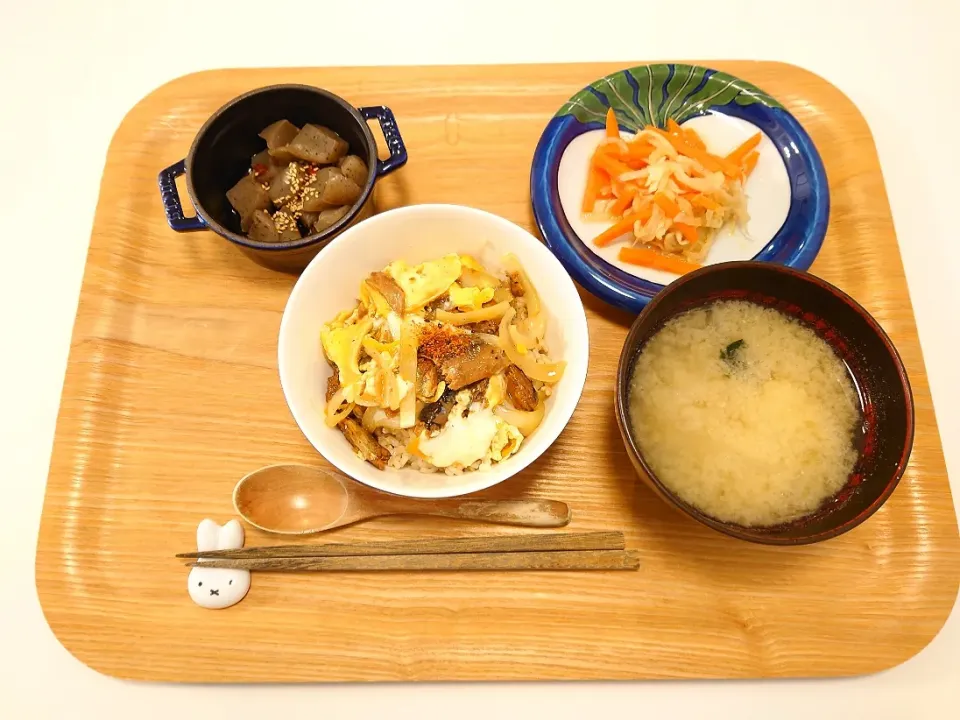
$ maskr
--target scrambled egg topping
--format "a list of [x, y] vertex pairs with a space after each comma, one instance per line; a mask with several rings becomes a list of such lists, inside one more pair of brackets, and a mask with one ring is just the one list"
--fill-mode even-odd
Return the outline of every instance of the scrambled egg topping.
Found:
[[385, 270], [403, 290], [405, 295], [405, 308], [407, 312], [422, 308], [448, 291], [451, 285], [457, 281], [461, 274], [463, 266], [460, 255], [450, 254], [440, 259], [426, 262], [411, 267], [401, 260], [396, 261], [387, 266]]
[[[377, 395], [388, 398], [388, 407], [394, 411], [412, 386], [399, 378], [399, 340], [403, 318], [388, 305], [382, 294], [370, 289], [365, 281], [360, 284], [360, 306], [354, 310], [342, 312], [322, 329], [321, 340], [326, 357], [337, 366], [345, 401], [374, 406]], [[450, 254], [439, 259], [411, 266], [399, 259], [384, 269], [405, 292], [405, 313], [414, 312], [456, 287], [462, 292], [458, 299], [466, 307], [479, 308], [492, 297], [492, 290], [459, 287], [456, 282], [465, 267], [481, 267], [472, 257]], [[358, 364], [361, 347], [373, 359], [361, 368]], [[358, 320], [361, 308], [366, 311], [366, 317]], [[423, 321], [417, 315], [410, 320]]]
[[335, 328], [325, 327], [321, 333], [321, 340], [326, 357], [336, 364], [340, 371], [340, 384], [345, 387], [358, 382], [361, 378], [361, 372], [358, 365], [362, 343], [372, 327], [373, 321], [368, 318], [355, 324]]
[[488, 408], [493, 408], [501, 404], [506, 398], [506, 383], [503, 374], [496, 374], [490, 378], [485, 394], [485, 403]]
[[[340, 313], [321, 330], [321, 341], [325, 355], [339, 369], [339, 380], [345, 402], [374, 408], [372, 419], [379, 427], [400, 429], [398, 411], [402, 398], [415, 390], [413, 384], [402, 379], [399, 372], [401, 327], [404, 322], [425, 322], [418, 313], [427, 305], [445, 294], [449, 295], [449, 305], [464, 311], [478, 310], [494, 298], [494, 288], [475, 281], [479, 273], [485, 273], [483, 266], [470, 256], [451, 254], [412, 267], [400, 259], [383, 269], [404, 291], [403, 314], [397, 314], [381, 293], [361, 282], [358, 308]], [[423, 430], [415, 439], [415, 452], [437, 467], [469, 467], [480, 460], [482, 467], [507, 458], [519, 449], [524, 437], [518, 429], [495, 414], [492, 410], [506, 401], [506, 385], [503, 375], [497, 374], [490, 378], [482, 403], [474, 403], [470, 391], [460, 392], [445, 425], [435, 435]], [[446, 388], [441, 380], [431, 401], [438, 400]], [[362, 350], [368, 356], [361, 365], [359, 360]]]
[[475, 270], [480, 271], [484, 271], [484, 268], [476, 259], [469, 255], [461, 254], [459, 258], [463, 267], [466, 267]]
[[458, 308], [465, 311], [474, 310], [478, 310], [486, 303], [493, 299], [495, 291], [491, 288], [461, 287], [458, 283], [453, 283], [449, 288], [449, 295], [451, 303]]

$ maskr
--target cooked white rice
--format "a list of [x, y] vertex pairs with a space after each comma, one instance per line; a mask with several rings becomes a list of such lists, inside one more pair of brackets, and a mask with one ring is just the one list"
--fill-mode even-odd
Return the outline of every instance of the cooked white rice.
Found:
[[457, 464], [443, 468], [435, 466], [426, 460], [408, 452], [406, 448], [416, 435], [413, 429], [403, 429], [397, 430], [380, 428], [376, 430], [374, 434], [379, 444], [390, 452], [390, 457], [386, 466], [395, 469], [401, 469], [406, 467], [425, 473], [436, 473], [442, 470], [447, 475], [456, 476], [468, 471], [489, 469], [490, 464], [479, 460], [467, 467]]

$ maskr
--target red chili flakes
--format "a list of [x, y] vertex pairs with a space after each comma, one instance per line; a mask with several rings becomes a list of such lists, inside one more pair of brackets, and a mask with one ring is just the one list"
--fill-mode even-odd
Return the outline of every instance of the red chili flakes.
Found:
[[428, 324], [422, 327], [419, 334], [419, 353], [435, 362], [441, 362], [447, 358], [459, 355], [469, 351], [475, 343], [475, 339], [469, 334], [456, 332], [447, 327]]

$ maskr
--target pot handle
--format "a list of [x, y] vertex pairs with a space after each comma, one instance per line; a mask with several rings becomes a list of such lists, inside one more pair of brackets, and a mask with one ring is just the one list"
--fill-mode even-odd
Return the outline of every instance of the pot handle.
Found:
[[162, 201], [169, 226], [177, 232], [194, 231], [206, 229], [206, 223], [198, 216], [188, 217], [184, 216], [181, 200], [175, 182], [176, 178], [185, 174], [185, 160], [182, 160], [159, 172], [158, 183]]
[[406, 148], [397, 126], [395, 117], [392, 111], [387, 106], [370, 106], [357, 109], [366, 120], [378, 120], [391, 156], [387, 160], [377, 160], [377, 175], [381, 176], [389, 174], [404, 165], [408, 158]]

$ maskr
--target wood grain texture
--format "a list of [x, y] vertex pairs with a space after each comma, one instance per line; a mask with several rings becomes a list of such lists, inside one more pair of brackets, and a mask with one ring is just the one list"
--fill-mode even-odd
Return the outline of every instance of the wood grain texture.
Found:
[[[574, 511], [570, 531], [621, 530], [644, 561], [640, 573], [584, 573], [256, 575], [248, 597], [222, 613], [199, 609], [186, 596], [186, 569], [171, 556], [191, 547], [199, 519], [231, 517], [231, 491], [237, 479], [257, 466], [281, 462], [324, 464], [298, 431], [285, 405], [277, 377], [275, 352], [280, 316], [294, 278], [259, 268], [212, 232], [178, 236], [167, 228], [156, 185], [156, 172], [184, 156], [199, 125], [222, 103], [248, 89], [278, 82], [302, 82], [326, 87], [360, 105], [385, 104], [393, 108], [410, 153], [410, 164], [377, 185], [379, 209], [420, 202], [452, 202], [486, 209], [534, 230], [529, 198], [529, 165], [539, 133], [562, 101], [589, 81], [630, 63], [586, 65], [228, 70], [194, 74], [164, 85], [133, 108], [116, 133], [107, 157], [64, 387], [39, 539], [35, 577], [43, 610], [56, 636], [81, 661], [110, 676], [151, 680], [225, 682], [798, 677], [856, 675], [892, 667], [920, 651], [942, 627], [957, 594], [960, 543], [924, 366], [875, 147], [863, 117], [842, 93], [819, 77], [789, 65], [750, 62], [706, 63], [743, 77], [777, 96], [809, 131], [823, 156], [832, 192], [831, 227], [813, 270], [862, 302], [888, 332], [901, 352], [916, 394], [917, 430], [911, 464], [892, 499], [871, 520], [838, 540], [797, 548], [763, 547], [725, 538], [670, 510], [636, 480], [616, 430], [612, 404], [616, 361], [631, 318], [582, 293], [589, 320], [592, 362], [581, 402], [568, 427], [544, 457], [510, 481], [477, 496], [483, 499], [547, 497], [568, 501]], [[335, 532], [337, 542], [491, 534], [491, 527], [420, 518], [383, 518]], [[265, 545], [266, 536], [250, 530], [248, 544]]]
[[451, 538], [428, 538], [408, 540], [352, 543], [323, 543], [246, 547], [241, 549], [178, 553], [176, 558], [223, 558], [234, 559], [368, 556], [389, 555], [451, 554], [460, 553], [610, 550], [625, 550], [624, 533], [618, 532], [597, 531], [581, 533], [533, 533], [521, 535], [488, 536]]
[[275, 465], [262, 468], [244, 477], [233, 491], [234, 507], [243, 520], [261, 530], [284, 535], [304, 535], [331, 530], [375, 517], [394, 515], [426, 515], [525, 527], [554, 528], [566, 526], [571, 518], [570, 507], [561, 501], [542, 499], [506, 500], [479, 500], [456, 498], [426, 500], [398, 496], [375, 490], [338, 473], [334, 475], [314, 466], [300, 465]]
[[638, 551], [598, 550], [594, 551], [474, 553], [407, 555], [385, 555], [330, 557], [287, 557], [244, 559], [218, 559], [190, 563], [190, 567], [199, 566], [256, 571], [289, 572], [321, 571], [330, 572], [467, 571], [582, 571], [635, 570], [639, 568], [639, 556]]

